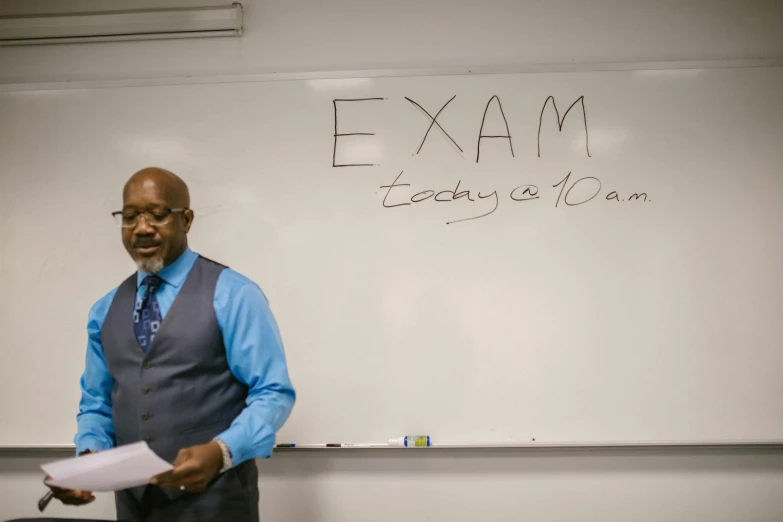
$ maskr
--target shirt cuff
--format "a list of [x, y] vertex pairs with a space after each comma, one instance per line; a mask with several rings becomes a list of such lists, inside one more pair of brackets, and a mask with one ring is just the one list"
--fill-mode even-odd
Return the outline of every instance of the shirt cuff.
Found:
[[242, 432], [242, 427], [238, 426], [230, 426], [227, 430], [216, 437], [224, 442], [230, 451], [233, 465], [235, 467], [245, 461], [257, 457], [270, 458], [274, 443], [274, 439], [270, 442], [264, 441], [261, 447], [255, 447], [250, 443]]
[[78, 455], [88, 450], [96, 451], [102, 451], [110, 449], [114, 446], [98, 437], [87, 436], [81, 439], [76, 444], [76, 454]]

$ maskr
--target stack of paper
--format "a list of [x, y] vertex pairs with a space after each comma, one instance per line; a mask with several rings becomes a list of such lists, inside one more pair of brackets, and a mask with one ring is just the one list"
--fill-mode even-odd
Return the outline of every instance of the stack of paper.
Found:
[[148, 484], [150, 479], [156, 475], [173, 469], [172, 465], [163, 460], [150, 449], [145, 441], [79, 457], [49, 463], [41, 466], [44, 472], [51, 477], [48, 484], [62, 488], [95, 492], [116, 491], [132, 487]]

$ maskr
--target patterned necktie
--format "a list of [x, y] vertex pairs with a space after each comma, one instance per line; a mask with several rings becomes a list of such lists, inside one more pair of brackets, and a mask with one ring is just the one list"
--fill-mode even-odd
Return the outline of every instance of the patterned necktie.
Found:
[[155, 293], [163, 281], [158, 275], [149, 275], [142, 281], [142, 285], [146, 285], [146, 290], [141, 300], [137, 302], [133, 317], [134, 327], [134, 332], [140, 346], [145, 353], [153, 341], [162, 321], [161, 313]]

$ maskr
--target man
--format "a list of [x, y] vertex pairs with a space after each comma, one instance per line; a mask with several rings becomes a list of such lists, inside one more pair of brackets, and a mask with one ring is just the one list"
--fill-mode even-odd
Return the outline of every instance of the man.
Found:
[[[253, 458], [271, 456], [275, 435], [287, 419], [295, 401], [278, 328], [261, 289], [249, 279], [188, 249], [187, 236], [194, 219], [186, 184], [172, 172], [149, 167], [134, 174], [123, 188], [123, 210], [113, 214], [121, 226], [123, 243], [139, 270], [93, 306], [88, 317], [89, 339], [75, 441], [79, 455], [145, 440], [153, 451], [174, 465], [174, 470], [153, 478], [149, 485], [115, 493], [118, 520], [184, 522], [202, 520], [258, 521], [257, 469]], [[79, 505], [94, 501], [92, 493], [51, 488], [64, 504]]]

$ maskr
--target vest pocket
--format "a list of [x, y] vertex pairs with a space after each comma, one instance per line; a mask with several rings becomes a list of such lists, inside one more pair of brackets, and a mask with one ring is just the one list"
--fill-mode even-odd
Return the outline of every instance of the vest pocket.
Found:
[[115, 386], [111, 394], [112, 406], [112, 422], [115, 434], [115, 442], [117, 446], [138, 441], [139, 431], [137, 409], [133, 401], [128, 400], [121, 386]]
[[194, 435], [204, 434], [205, 436], [204, 442], [198, 442], [201, 443], [205, 443], [210, 441], [210, 440], [224, 431], [230, 426], [231, 421], [222, 420], [218, 421], [203, 422], [183, 431], [183, 434]]
[[171, 415], [180, 421], [175, 424], [179, 425], [184, 433], [191, 433], [197, 430], [199, 426], [199, 420], [196, 387], [194, 380], [187, 380], [181, 382], [178, 387], [178, 397], [177, 404], [173, 405], [175, 410], [171, 412]]

